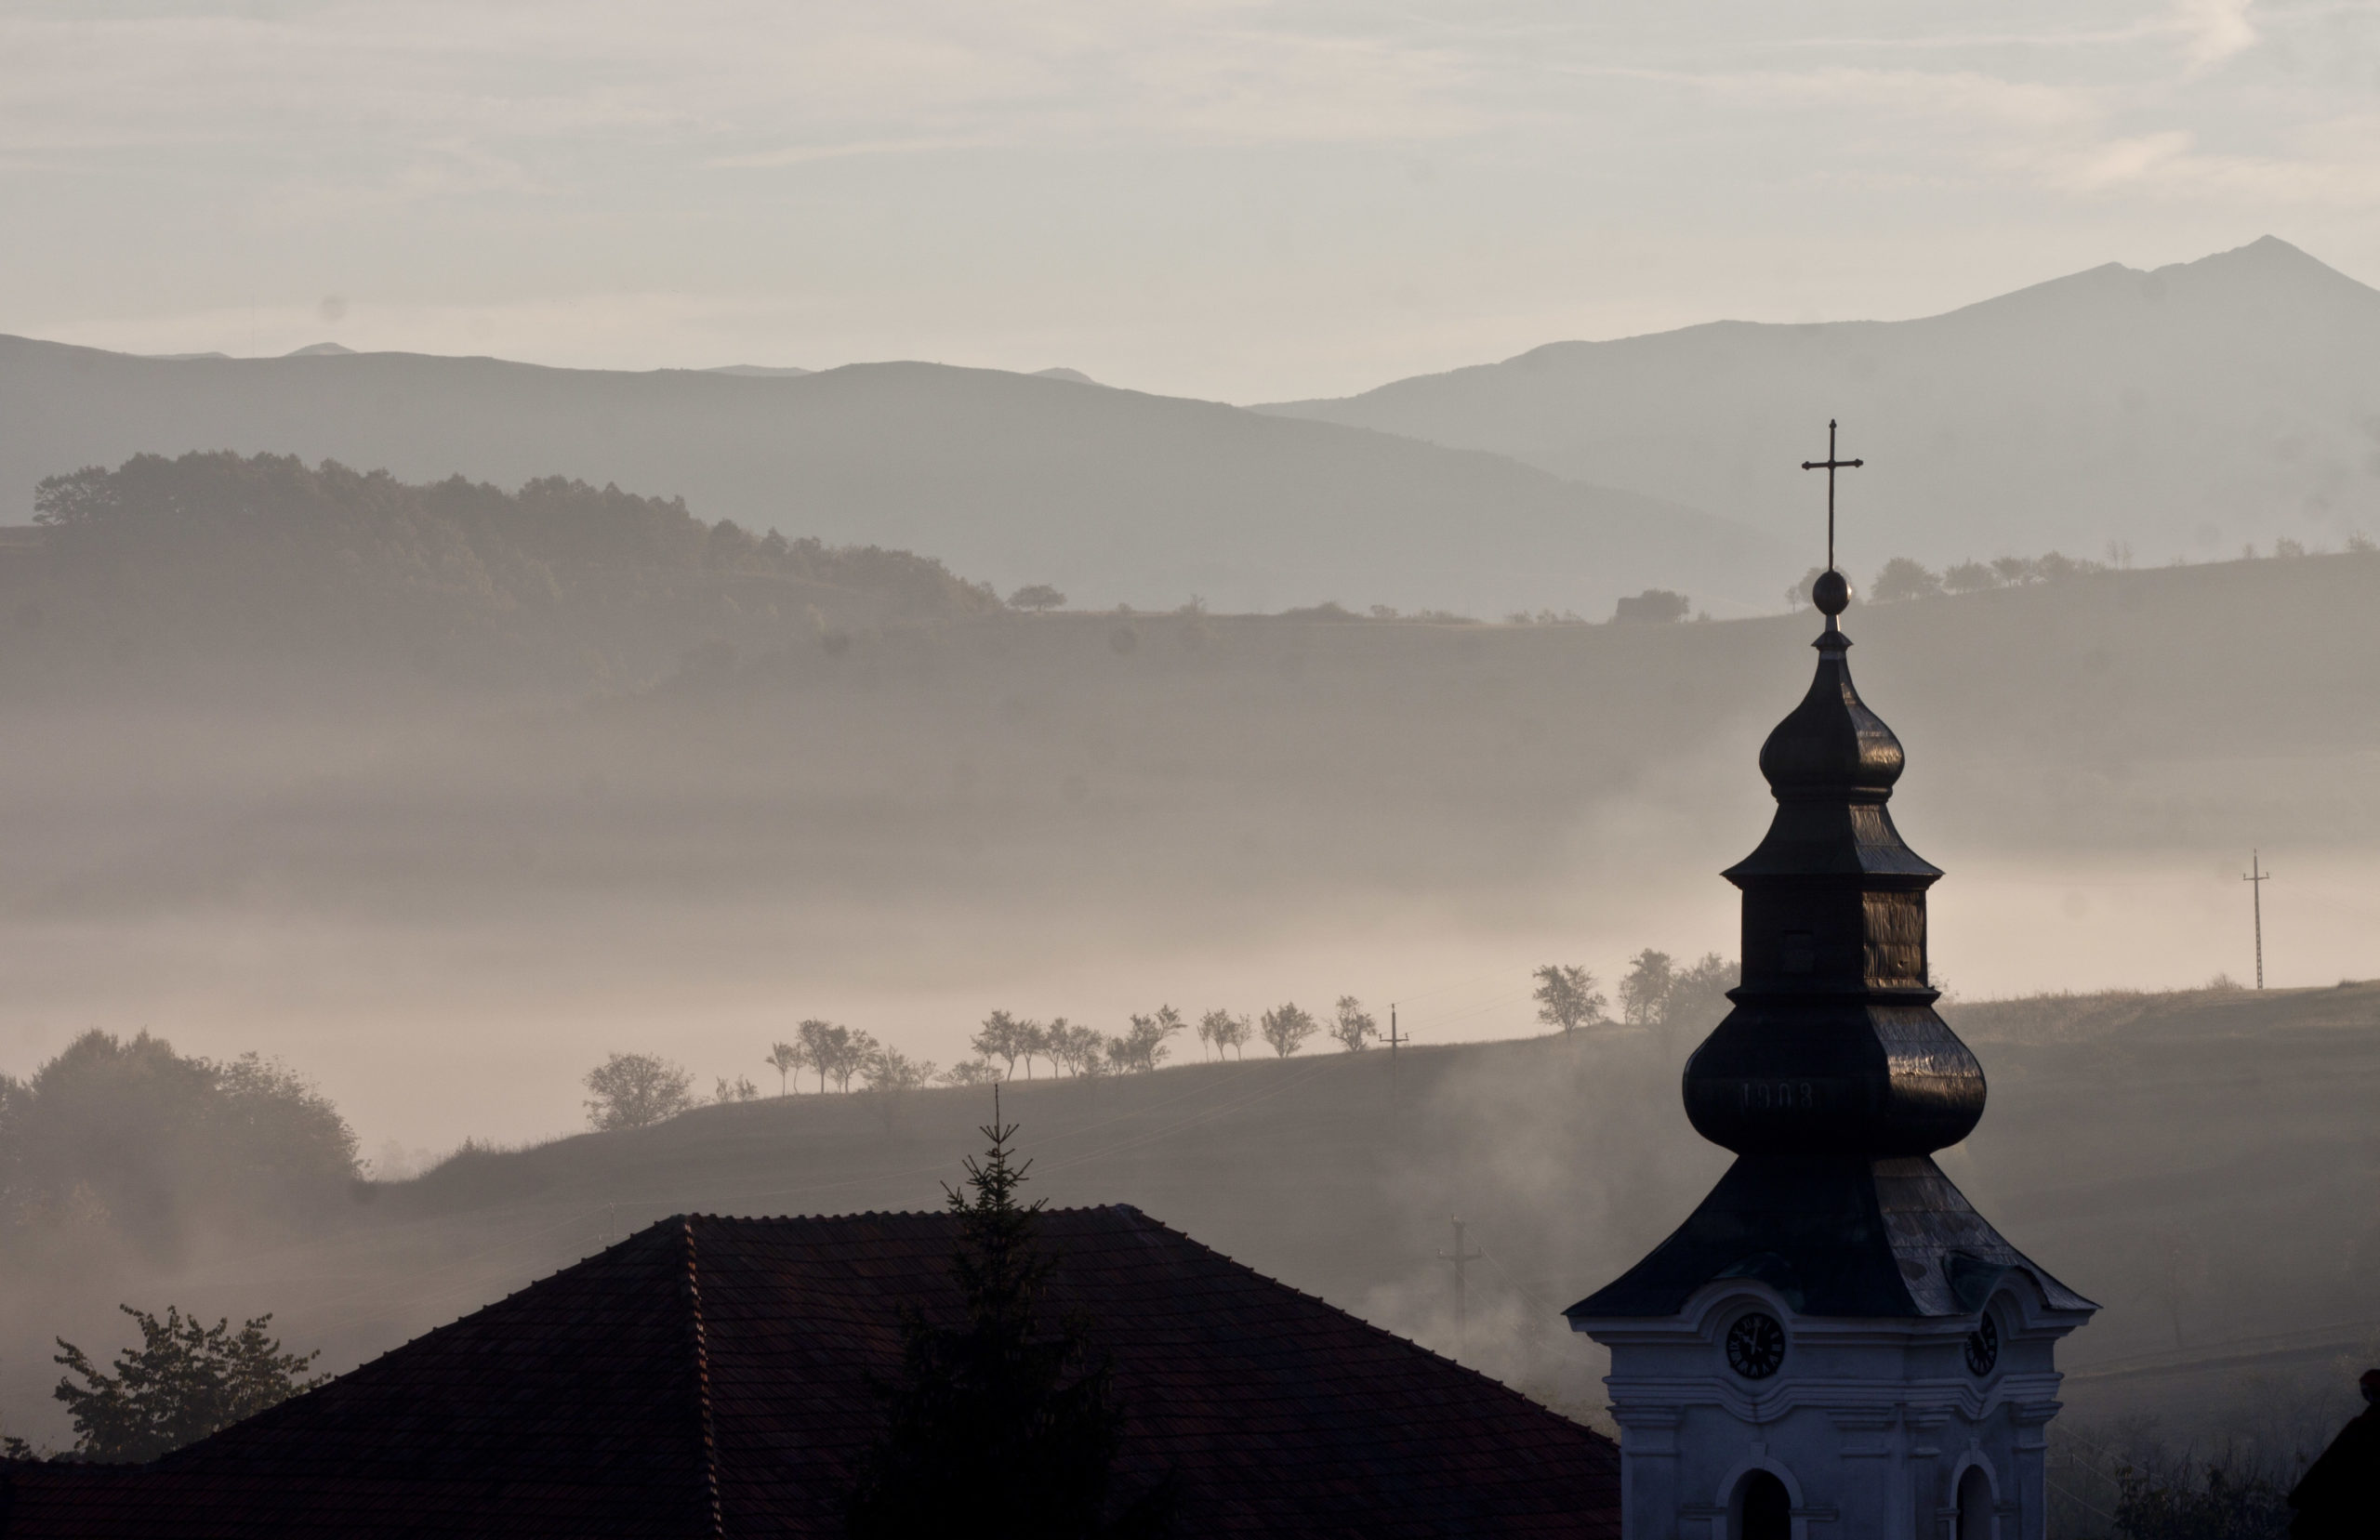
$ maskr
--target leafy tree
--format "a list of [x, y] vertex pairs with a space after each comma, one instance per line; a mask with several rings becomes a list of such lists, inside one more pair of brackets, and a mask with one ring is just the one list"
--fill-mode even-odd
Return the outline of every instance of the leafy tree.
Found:
[[1970, 559], [1950, 566], [1943, 574], [1944, 586], [1951, 593], [1963, 593], [1979, 591], [2001, 586], [2003, 579], [1990, 566], [1979, 561]]
[[2029, 585], [2038, 581], [2040, 576], [2038, 565], [2030, 559], [2016, 557], [2003, 557], [1994, 559], [1990, 564], [1992, 571], [2003, 585], [2012, 586]]
[[787, 1094], [787, 1078], [789, 1073], [801, 1068], [806, 1060], [800, 1049], [794, 1045], [780, 1041], [774, 1044], [771, 1052], [763, 1061], [780, 1073], [780, 1097]]
[[1015, 1062], [1025, 1049], [1025, 1041], [1021, 1028], [1025, 1025], [1004, 1009], [996, 1009], [986, 1017], [971, 1045], [979, 1057], [986, 1059], [998, 1058], [1004, 1062], [1008, 1076], [1012, 1077]]
[[1379, 1035], [1375, 1019], [1363, 1010], [1357, 997], [1346, 995], [1338, 999], [1335, 1018], [1329, 1030], [1329, 1035], [1347, 1051], [1359, 1051], [1365, 1047], [1367, 1041]]
[[1600, 1020], [1606, 1004], [1606, 996], [1596, 987], [1596, 977], [1582, 966], [1544, 965], [1534, 971], [1538, 986], [1531, 996], [1538, 1004], [1538, 1020], [1559, 1029], [1567, 1035], [1579, 1027]]
[[157, 1257], [173, 1253], [197, 1224], [233, 1234], [253, 1227], [276, 1230], [340, 1207], [358, 1171], [354, 1133], [329, 1100], [284, 1067], [251, 1053], [227, 1062], [179, 1055], [167, 1041], [143, 1033], [128, 1040], [90, 1030], [25, 1080], [0, 1075], [0, 1221], [53, 1231], [73, 1216], [109, 1228]]
[[1292, 1003], [1263, 1012], [1260, 1033], [1279, 1057], [1287, 1057], [1297, 1052], [1304, 1041], [1319, 1028], [1310, 1014]]
[[1071, 1075], [1098, 1073], [1105, 1044], [1101, 1034], [1087, 1025], [1071, 1023], [1064, 1017], [1054, 1018], [1046, 1029], [1047, 1051], [1060, 1069]]
[[999, 1072], [981, 1059], [964, 1060], [945, 1073], [942, 1078], [946, 1085], [969, 1086], [998, 1083], [1000, 1078]]
[[1107, 1359], [1090, 1344], [1090, 1323], [1078, 1314], [1048, 1323], [1040, 1303], [1058, 1259], [1038, 1243], [1039, 1204], [1017, 1201], [1030, 1164], [1012, 1165], [1013, 1124], [983, 1127], [989, 1145], [983, 1162], [967, 1160], [965, 1191], [948, 1194], [960, 1231], [951, 1268], [960, 1309], [945, 1324], [913, 1308], [905, 1316], [903, 1375], [887, 1394], [888, 1425], [863, 1463], [846, 1515], [852, 1540], [907, 1540], [925, 1535], [971, 1535], [991, 1540], [1083, 1540], [1154, 1536], [1170, 1529], [1173, 1499], [1170, 1481], [1161, 1482], [1109, 1517], [1112, 1468], [1123, 1430]]
[[725, 1076], [715, 1077], [714, 1102], [721, 1104], [756, 1099], [760, 1094], [757, 1087], [747, 1076], [739, 1074], [732, 1080]]
[[815, 1070], [819, 1078], [819, 1091], [823, 1094], [828, 1078], [835, 1073], [849, 1046], [849, 1029], [816, 1018], [799, 1022], [796, 1042], [804, 1064]]
[[1040, 1024], [1030, 1020], [1024, 1020], [1017, 1023], [1019, 1054], [1025, 1060], [1029, 1080], [1034, 1077], [1034, 1059], [1050, 1055], [1050, 1042], [1048, 1030]]
[[1154, 1016], [1132, 1015], [1128, 1032], [1110, 1041], [1107, 1057], [1117, 1070], [1138, 1073], [1152, 1073], [1167, 1055], [1166, 1040], [1183, 1027], [1180, 1014], [1165, 1006]]
[[1652, 1027], [1661, 1024], [1665, 1005], [1675, 976], [1672, 958], [1663, 953], [1647, 948], [1632, 960], [1630, 971], [1619, 986], [1623, 1021], [1632, 1026]]
[[654, 1055], [613, 1053], [604, 1063], [588, 1073], [583, 1082], [592, 1095], [586, 1104], [591, 1126], [601, 1132], [648, 1126], [688, 1110], [693, 1104], [691, 1073]]
[[1944, 590], [1942, 577], [1910, 558], [1896, 557], [1889, 559], [1880, 571], [1871, 589], [1871, 599], [1879, 603], [1897, 602], [1938, 595]]
[[851, 1081], [870, 1064], [884, 1051], [882, 1046], [873, 1034], [865, 1031], [838, 1028], [844, 1034], [839, 1046], [834, 1069], [839, 1091], [849, 1093]]
[[1664, 1036], [1673, 1038], [1680, 1030], [1706, 1033], [1723, 1020], [1732, 1007], [1725, 993], [1739, 983], [1740, 970], [1735, 962], [1712, 952], [1674, 973], [1661, 1001], [1659, 1024]]
[[55, 1362], [68, 1369], [52, 1393], [66, 1405], [77, 1434], [76, 1452], [95, 1460], [141, 1463], [257, 1414], [322, 1382], [304, 1375], [320, 1353], [290, 1354], [266, 1334], [271, 1314], [246, 1321], [239, 1334], [231, 1333], [227, 1318], [210, 1328], [169, 1307], [164, 1318], [120, 1305], [140, 1328], [142, 1344], [116, 1358], [112, 1375], [96, 1368], [84, 1349], [61, 1339]]
[[1064, 606], [1067, 597], [1052, 586], [1042, 584], [1035, 584], [1019, 587], [1010, 596], [1009, 603], [1012, 608], [1040, 612]]
[[1661, 624], [1684, 620], [1692, 609], [1686, 596], [1669, 590], [1648, 589], [1634, 598], [1622, 597], [1617, 601], [1613, 619], [1618, 624]]
[[1214, 1045], [1218, 1059], [1222, 1058], [1225, 1049], [1233, 1050], [1236, 1057], [1244, 1058], [1244, 1046], [1250, 1034], [1251, 1023], [1246, 1016], [1234, 1016], [1225, 1010], [1210, 1010], [1202, 1018], [1201, 1030]]

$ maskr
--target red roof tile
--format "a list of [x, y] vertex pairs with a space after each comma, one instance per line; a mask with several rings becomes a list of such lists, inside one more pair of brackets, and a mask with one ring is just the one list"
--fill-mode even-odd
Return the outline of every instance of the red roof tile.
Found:
[[[696, 1217], [669, 1220], [251, 1420], [141, 1468], [18, 1465], [6, 1468], [5, 1540], [139, 1535], [171, 1540], [291, 1535], [725, 1536], [840, 1534], [840, 1502], [882, 1418], [875, 1385], [899, 1374], [902, 1307], [955, 1315], [950, 1215], [762, 1219]], [[1240, 1266], [1126, 1206], [1044, 1213], [1042, 1235], [1062, 1258], [1044, 1309], [1089, 1315], [1127, 1415], [1117, 1484], [1130, 1493], [1174, 1470], [1185, 1535], [1618, 1536], [1618, 1454], [1610, 1441], [1498, 1384]]]

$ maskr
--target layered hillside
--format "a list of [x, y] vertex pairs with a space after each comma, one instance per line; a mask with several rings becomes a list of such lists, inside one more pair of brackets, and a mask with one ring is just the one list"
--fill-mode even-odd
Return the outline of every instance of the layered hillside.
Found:
[[26, 516], [38, 480], [143, 454], [227, 450], [333, 459], [424, 482], [457, 474], [510, 487], [555, 474], [684, 500], [702, 518], [831, 543], [921, 550], [1001, 589], [1053, 582], [1080, 605], [1171, 608], [1197, 596], [1218, 610], [1267, 611], [1329, 600], [1498, 614], [1521, 608], [1608, 614], [1617, 597], [1654, 586], [1680, 590], [1717, 614], [1764, 608], [1805, 562], [1740, 526], [1659, 499], [1580, 485], [1501, 457], [1069, 380], [910, 362], [858, 365], [792, 377], [670, 371], [634, 374], [550, 369], [485, 359], [349, 353], [271, 359], [142, 359], [17, 338], [0, 338], [0, 494]]
[[1788, 325], [1724, 322], [1606, 342], [1554, 342], [1503, 362], [1395, 382], [1345, 400], [1290, 402], [1263, 410], [1509, 455], [1556, 473], [1691, 504], [1799, 543], [1810, 540], [1819, 494], [1799, 463], [1825, 457], [1828, 419], [1844, 423], [1843, 453], [1868, 462], [1846, 479], [1844, 506], [1855, 549], [1944, 561], [2057, 549], [2095, 558], [2118, 542], [2144, 561], [2228, 554], [2284, 539], [2335, 547], [2353, 530], [2380, 533], [2380, 294], [2269, 236], [2243, 248], [2146, 272], [2112, 263], [1928, 319]]
[[295, 457], [189, 454], [174, 459], [152, 455], [45, 480], [35, 491], [36, 525], [13, 530], [0, 552], [0, 594], [20, 682], [71, 692], [100, 674], [165, 676], [194, 665], [408, 676], [443, 689], [523, 688], [562, 691], [646, 684], [700, 651], [798, 636], [845, 636], [853, 626], [946, 621], [1000, 611], [998, 599], [926, 558], [875, 547], [834, 548], [694, 518], [683, 505], [551, 477], [510, 492], [455, 477], [427, 487]]

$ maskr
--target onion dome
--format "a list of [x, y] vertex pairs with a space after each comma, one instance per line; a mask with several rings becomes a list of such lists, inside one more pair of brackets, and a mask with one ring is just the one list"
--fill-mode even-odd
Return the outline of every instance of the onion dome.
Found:
[[1684, 1086], [1687, 1115], [1703, 1137], [1732, 1150], [1823, 1151], [1872, 1157], [1921, 1155], [1961, 1140], [1980, 1120], [1986, 1091], [1980, 1065], [1932, 1008], [1937, 995], [1927, 981], [1925, 890], [1941, 874], [1903, 842], [1886, 807], [1905, 762], [1899, 740], [1858, 697], [1846, 663], [1850, 641], [1833, 619], [1847, 596], [1837, 573], [1817, 597], [1833, 601], [1816, 648], [1820, 657], [1808, 694], [1765, 740], [1759, 761], [1778, 806], [1761, 846], [1724, 875], [1742, 891], [1742, 984], [1730, 994], [1737, 1007], [1688, 1061]]
[[1964, 1139], [1980, 1121], [1987, 1087], [1979, 1062], [1937, 1014], [1928, 976], [1926, 890], [1942, 874], [1904, 844], [1886, 806], [1905, 762], [1899, 741], [1857, 694], [1846, 662], [1850, 641], [1835, 624], [1849, 597], [1840, 575], [1829, 571], [1813, 590], [1827, 623], [1810, 691], [1768, 737], [1759, 757], [1778, 807], [1759, 848], [1724, 875], [1742, 891], [1741, 984], [1728, 993], [1734, 1007], [1690, 1057], [1682, 1078], [1686, 1110], [1696, 1130], [1739, 1158], [1681, 1227], [1632, 1270], [1567, 1311], [1574, 1323], [1672, 1317], [1716, 1280], [1757, 1279], [1805, 1317], [1871, 1318], [1971, 1316], [1987, 1281], [2016, 1269], [2031, 1276], [2054, 1309], [2093, 1308], [2000, 1237], [1927, 1156]]

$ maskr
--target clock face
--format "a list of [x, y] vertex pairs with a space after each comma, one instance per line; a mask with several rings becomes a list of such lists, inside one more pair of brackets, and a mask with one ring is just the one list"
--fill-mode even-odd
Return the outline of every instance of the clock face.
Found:
[[1752, 1312], [1739, 1318], [1730, 1326], [1726, 1338], [1726, 1358], [1731, 1370], [1748, 1379], [1763, 1379], [1775, 1374], [1780, 1366], [1785, 1351], [1785, 1335], [1779, 1323], [1767, 1313]]
[[1989, 1375], [1996, 1365], [1999, 1349], [1999, 1340], [1996, 1325], [1991, 1317], [1986, 1315], [1980, 1321], [1978, 1328], [1967, 1337], [1964, 1350], [1966, 1364], [1972, 1374], [1978, 1376]]

